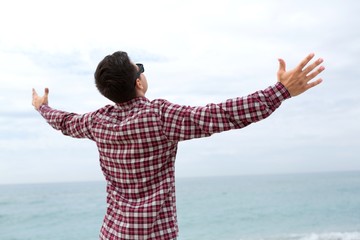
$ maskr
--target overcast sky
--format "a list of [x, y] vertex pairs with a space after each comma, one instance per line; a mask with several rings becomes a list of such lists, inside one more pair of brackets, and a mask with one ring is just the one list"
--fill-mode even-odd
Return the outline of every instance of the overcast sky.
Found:
[[95, 144], [88, 140], [71, 139], [52, 129], [31, 106], [31, 90], [34, 86], [40, 94], [45, 86], [50, 88], [50, 106], [70, 112], [85, 113], [111, 103], [99, 94], [94, 85], [93, 73], [98, 63], [104, 56], [119, 50], [127, 51], [134, 62], [143, 62], [149, 85], [147, 96], [150, 100], [160, 97], [184, 105], [202, 105], [252, 93], [275, 83], [279, 57], [284, 58], [289, 69], [295, 66], [309, 53], [314, 52], [317, 58], [323, 57], [326, 69], [320, 76], [325, 80], [322, 84], [298, 97], [285, 101], [277, 111], [267, 119], [243, 129], [215, 135], [209, 138], [194, 140], [180, 143], [176, 165], [177, 177], [189, 177], [223, 175], [342, 171], [360, 170], [360, 99], [359, 95], [360, 57], [360, 2], [355, 0], [343, 1], [283, 1], [199, 0], [75, 1], [26, 1], [12, 0], [0, 5], [0, 80], [1, 84], [0, 105], [0, 184], [19, 183], [103, 180]]

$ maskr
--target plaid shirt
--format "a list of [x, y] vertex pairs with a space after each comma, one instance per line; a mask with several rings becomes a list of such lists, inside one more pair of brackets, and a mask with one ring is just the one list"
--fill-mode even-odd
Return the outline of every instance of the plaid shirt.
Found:
[[209, 104], [203, 107], [194, 107], [177, 105], [161, 99], [150, 101], [143, 97], [136, 98], [124, 103], [106, 106], [96, 111], [82, 115], [55, 110], [46, 105], [42, 105], [38, 110], [51, 126], [66, 135], [77, 138], [88, 138], [96, 142], [100, 158], [100, 164], [107, 183], [107, 199], [108, 207], [100, 233], [100, 239], [141, 239], [163, 240], [176, 239], [178, 232], [176, 211], [174, 165], [178, 142], [195, 138], [206, 137], [224, 131], [242, 128], [252, 123], [263, 119], [270, 115], [283, 101], [291, 96], [280, 82], [263, 90], [244, 97], [234, 98], [218, 104]]

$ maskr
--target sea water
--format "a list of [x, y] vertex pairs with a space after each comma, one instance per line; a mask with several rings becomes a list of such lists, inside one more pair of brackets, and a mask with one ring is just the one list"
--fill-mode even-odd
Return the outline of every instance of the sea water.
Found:
[[[360, 172], [346, 172], [344, 173], [323, 173], [279, 175], [191, 178], [178, 178], [176, 183], [178, 218], [180, 231], [178, 240], [360, 240]], [[27, 184], [21, 185], [0, 185], [0, 240], [45, 240], [97, 239], [106, 208], [105, 182], [83, 182], [76, 183]]]

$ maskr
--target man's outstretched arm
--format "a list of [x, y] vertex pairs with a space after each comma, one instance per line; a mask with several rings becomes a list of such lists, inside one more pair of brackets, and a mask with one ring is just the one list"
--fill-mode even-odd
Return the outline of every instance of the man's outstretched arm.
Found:
[[57, 110], [53, 109], [48, 106], [48, 101], [49, 89], [45, 87], [44, 96], [39, 96], [34, 88], [32, 91], [32, 104], [36, 110], [40, 113], [53, 128], [57, 130], [61, 130], [64, 135], [66, 135], [77, 138], [86, 138], [93, 139], [92, 135], [90, 131], [90, 126], [92, 119], [92, 113], [85, 114], [81, 115]]
[[165, 131], [170, 138], [178, 141], [207, 136], [215, 133], [244, 127], [250, 124], [264, 119], [270, 115], [280, 106], [281, 102], [293, 96], [296, 96], [321, 83], [322, 79], [312, 80], [325, 69], [322, 65], [323, 60], [320, 58], [311, 63], [309, 62], [314, 58], [314, 54], [310, 54], [305, 58], [293, 69], [286, 71], [286, 65], [284, 60], [279, 59], [279, 69], [277, 73], [278, 81], [274, 86], [271, 86], [262, 91], [258, 91], [247, 96], [231, 99], [218, 104], [209, 104], [204, 107], [193, 107], [183, 106], [167, 103], [162, 107], [162, 120]]

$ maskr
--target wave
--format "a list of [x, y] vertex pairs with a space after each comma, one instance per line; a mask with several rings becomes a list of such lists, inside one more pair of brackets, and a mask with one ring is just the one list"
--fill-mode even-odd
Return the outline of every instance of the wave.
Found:
[[246, 238], [244, 239], [242, 238], [238, 240], [360, 240], [360, 232], [330, 232], [328, 233], [321, 233], [301, 234], [293, 234], [285, 236], [258, 238]]
[[337, 240], [360, 240], [360, 232], [333, 232], [329, 233], [323, 233], [319, 234], [313, 233], [306, 236], [302, 236], [299, 238], [295, 238], [294, 240]]

